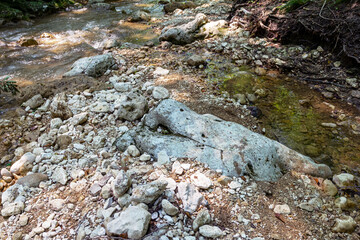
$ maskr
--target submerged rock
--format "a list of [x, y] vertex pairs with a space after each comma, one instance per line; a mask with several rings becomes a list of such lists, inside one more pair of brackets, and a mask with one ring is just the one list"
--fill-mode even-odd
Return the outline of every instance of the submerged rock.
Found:
[[93, 77], [98, 77], [102, 75], [115, 64], [115, 60], [112, 56], [111, 54], [102, 54], [104, 55], [99, 55], [95, 56], [82, 58], [78, 60], [72, 65], [72, 69], [68, 72], [63, 75], [68, 77], [83, 74]]

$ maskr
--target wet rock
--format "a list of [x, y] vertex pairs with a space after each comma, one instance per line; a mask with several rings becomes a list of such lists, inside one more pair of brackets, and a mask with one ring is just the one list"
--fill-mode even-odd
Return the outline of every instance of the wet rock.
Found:
[[29, 187], [39, 187], [40, 182], [45, 181], [48, 179], [48, 176], [44, 174], [40, 173], [35, 173], [24, 176], [17, 181], [17, 184]]
[[142, 96], [140, 92], [136, 91], [133, 91], [128, 94], [127, 95], [125, 99], [119, 104], [119, 108], [116, 114], [118, 117], [129, 121], [133, 121], [140, 118], [144, 115], [148, 108], [148, 105], [146, 99]]
[[38, 94], [34, 96], [22, 104], [22, 106], [26, 107], [30, 107], [31, 109], [35, 109], [41, 106], [45, 101], [41, 95], [39, 94]]
[[174, 216], [178, 214], [179, 210], [172, 204], [167, 200], [165, 199], [163, 199], [161, 203], [162, 207], [166, 214], [171, 215], [169, 216]]
[[213, 239], [219, 238], [225, 235], [225, 234], [219, 227], [207, 225], [206, 225], [199, 227], [199, 231], [202, 236], [210, 238], [215, 238]]
[[8, 217], [22, 213], [25, 207], [25, 204], [22, 202], [14, 202], [12, 203], [7, 204], [2, 208], [1, 213], [1, 215], [4, 217]]
[[166, 181], [162, 180], [157, 180], [147, 184], [139, 186], [133, 189], [132, 193], [131, 200], [140, 203], [144, 203], [149, 204], [155, 201], [165, 190], [168, 183]]
[[354, 185], [355, 181], [355, 179], [353, 175], [346, 173], [340, 173], [342, 174], [334, 175], [333, 178], [333, 182], [339, 187], [343, 187], [350, 186]]
[[203, 25], [208, 21], [207, 16], [201, 13], [197, 14], [194, 20], [186, 24], [176, 27], [166, 29], [166, 28], [163, 30], [159, 38], [160, 41], [166, 41], [181, 45], [188, 44], [196, 40], [196, 34], [199, 28]]
[[195, 8], [196, 6], [196, 4], [194, 2], [190, 1], [187, 1], [183, 2], [177, 2], [169, 3], [164, 6], [164, 9], [165, 13], [170, 13], [177, 9], [179, 9], [183, 10], [189, 8]]
[[212, 185], [212, 181], [207, 177], [203, 174], [199, 172], [194, 173], [196, 174], [191, 175], [191, 180], [193, 184], [201, 189], [207, 189], [211, 187]]
[[250, 110], [250, 114], [254, 117], [257, 118], [261, 118], [262, 116], [263, 115], [261, 110], [259, 110], [261, 109], [255, 106], [248, 106], [247, 109]]
[[226, 28], [228, 24], [227, 23], [225, 20], [217, 20], [219, 21], [214, 21], [207, 23], [201, 27], [198, 34], [197, 35], [198, 37], [202, 37], [207, 38], [219, 35], [222, 35], [221, 30]]
[[200, 211], [194, 220], [192, 226], [193, 230], [196, 231], [202, 226], [206, 224], [209, 224], [211, 220], [211, 217], [208, 210], [206, 209], [204, 209]]
[[146, 210], [140, 207], [136, 206], [129, 206], [125, 211], [121, 212], [120, 216], [111, 221], [106, 225], [107, 231], [111, 234], [121, 235], [122, 234], [127, 234], [127, 237], [133, 239], [140, 239], [146, 234], [151, 218], [151, 214]]
[[295, 169], [297, 171], [318, 176], [327, 177], [331, 175], [331, 171], [329, 167], [323, 164], [315, 164], [311, 159], [296, 152], [279, 143], [253, 132], [238, 124], [211, 118], [205, 115], [200, 115], [192, 111], [183, 104], [171, 99], [163, 100], [163, 101], [145, 117], [145, 125], [153, 129], [157, 128], [160, 125], [167, 127], [171, 132], [177, 135], [163, 135], [149, 131], [144, 128], [137, 129], [134, 135], [138, 148], [155, 156], [162, 151], [166, 151], [169, 157], [175, 157], [179, 158], [186, 157], [193, 158], [201, 162], [207, 163], [211, 169], [222, 169], [227, 176], [238, 176], [246, 173], [252, 175], [254, 178], [264, 180], [275, 180], [281, 176], [281, 171]]
[[64, 76], [68, 76], [69, 77], [84, 74], [93, 77], [98, 77], [102, 75], [115, 64], [115, 60], [112, 56], [111, 54], [102, 54], [104, 55], [99, 55], [95, 56], [82, 58], [76, 61], [72, 66], [70, 71], [64, 74]]
[[23, 47], [35, 46], [39, 45], [37, 41], [35, 39], [31, 38], [22, 38], [19, 42], [19, 44]]
[[109, 10], [111, 7], [111, 5], [107, 3], [93, 3], [95, 4], [91, 4], [91, 8], [92, 8], [99, 10]]
[[32, 169], [32, 165], [35, 160], [35, 156], [36, 157], [33, 153], [29, 152], [27, 153], [26, 153], [17, 161], [11, 166], [10, 171], [12, 173], [19, 174], [24, 173]]
[[146, 22], [151, 20], [151, 17], [149, 13], [142, 11], [139, 10], [132, 14], [132, 16], [128, 19], [131, 23], [132, 22], [147, 21]]
[[112, 183], [112, 189], [114, 196], [118, 198], [125, 194], [128, 190], [131, 184], [130, 178], [128, 176], [124, 170], [121, 170], [117, 175], [115, 179]]
[[343, 216], [340, 218], [335, 219], [336, 222], [333, 228], [332, 227], [332, 231], [336, 232], [349, 233], [353, 233], [357, 225], [353, 218], [349, 216]]
[[201, 193], [197, 191], [196, 187], [190, 183], [182, 182], [178, 184], [178, 197], [182, 200], [183, 206], [184, 211], [191, 213], [195, 212], [203, 200], [203, 197]]
[[337, 187], [333, 184], [331, 180], [326, 179], [325, 181], [324, 179], [323, 185], [323, 189], [326, 194], [330, 196], [337, 196], [335, 195], [339, 192], [338, 191]]
[[154, 87], [152, 94], [152, 95], [156, 100], [160, 100], [164, 99], [169, 98], [170, 95], [168, 90], [166, 88], [162, 87]]
[[58, 117], [64, 120], [65, 120], [73, 116], [73, 114], [71, 110], [68, 106], [67, 101], [67, 97], [65, 93], [61, 93], [56, 95], [50, 105], [49, 109], [51, 113], [51, 116], [54, 118]]
[[51, 179], [55, 182], [57, 182], [63, 185], [65, 185], [66, 184], [68, 180], [68, 176], [67, 173], [63, 167], [57, 167], [54, 171], [51, 177]]

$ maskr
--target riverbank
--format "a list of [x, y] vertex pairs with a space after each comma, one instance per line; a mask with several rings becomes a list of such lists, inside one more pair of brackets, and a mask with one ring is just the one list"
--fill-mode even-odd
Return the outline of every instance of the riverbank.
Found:
[[[228, 121], [239, 123], [255, 132], [266, 133], [270, 130], [262, 125], [261, 114], [254, 108], [260, 100], [271, 101], [267, 97], [274, 89], [258, 84], [264, 81], [273, 81], [283, 75], [262, 63], [283, 64], [282, 56], [289, 51], [286, 47], [278, 49], [263, 39], [251, 38], [245, 30], [233, 25], [228, 27], [222, 22], [213, 22], [224, 19], [224, 13], [231, 8], [231, 2], [199, 3], [199, 7], [166, 15], [162, 20], [147, 18], [145, 12], [141, 14], [143, 23], [148, 21], [158, 34], [177, 25], [186, 24], [193, 20], [198, 13], [204, 13], [213, 28], [204, 28], [203, 32], [207, 38], [182, 46], [164, 40], [159, 46], [150, 41], [140, 45], [132, 43], [112, 45], [101, 53], [110, 54], [97, 59], [83, 60], [68, 75], [84, 72], [91, 76], [78, 76], [64, 77], [63, 82], [83, 78], [88, 78], [99, 82], [99, 88], [83, 86], [77, 86], [55, 96], [46, 96], [39, 87], [36, 93], [44, 95], [34, 97], [17, 110], [11, 121], [1, 120], [1, 139], [10, 150], [2, 159], [3, 163], [12, 165], [1, 171], [3, 188], [2, 203], [1, 238], [26, 239], [56, 238], [65, 239], [106, 238], [184, 239], [227, 238], [248, 239], [317, 239], [357, 238], [359, 217], [358, 178], [350, 174], [338, 174], [326, 180], [301, 173], [301, 165], [282, 175], [276, 182], [261, 181], [253, 174], [258, 166], [247, 167], [245, 176], [226, 177], [222, 175], [225, 169], [211, 169], [211, 163], [202, 164], [185, 157], [175, 157], [168, 152], [149, 155], [151, 148], [146, 152], [130, 138], [125, 138], [126, 134], [147, 124], [145, 118], [165, 99], [173, 99], [183, 103], [200, 114], [212, 114], [207, 121], [217, 123], [216, 116]], [[335, 103], [326, 101], [322, 100], [311, 106], [311, 99], [300, 104], [305, 108], [319, 107], [329, 114], [344, 115], [331, 122], [316, 122], [318, 128], [330, 129], [333, 134], [342, 136], [347, 126], [356, 132], [356, 116], [351, 114], [354, 109], [342, 109]], [[156, 128], [155, 134], [174, 138], [187, 135], [163, 124]], [[249, 85], [233, 93], [222, 81], [236, 78]], [[202, 129], [200, 124], [186, 139], [193, 139]], [[254, 67], [252, 72], [241, 68], [245, 63]], [[258, 53], [266, 48], [270, 54]], [[192, 39], [190, 31], [184, 39]], [[21, 181], [21, 176], [26, 174], [28, 179]], [[344, 120], [347, 124], [337, 124]]]

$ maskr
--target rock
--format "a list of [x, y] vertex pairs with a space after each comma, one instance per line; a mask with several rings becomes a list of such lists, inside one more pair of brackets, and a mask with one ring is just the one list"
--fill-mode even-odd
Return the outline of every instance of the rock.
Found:
[[335, 219], [336, 222], [333, 228], [332, 227], [332, 231], [337, 232], [350, 233], [354, 232], [355, 229], [357, 225], [353, 218], [349, 216], [343, 216], [340, 218]]
[[139, 157], [139, 160], [145, 162], [145, 161], [149, 161], [151, 158], [151, 156], [149, 154], [145, 153], [143, 154]]
[[165, 5], [164, 4], [164, 9], [165, 13], [170, 13], [177, 9], [179, 9], [183, 10], [189, 8], [195, 8], [196, 6], [196, 4], [194, 2], [190, 1], [186, 1], [184, 2], [175, 2], [169, 3]]
[[156, 86], [158, 87], [154, 87], [152, 94], [152, 95], [156, 100], [160, 100], [164, 99], [169, 98], [170, 95], [168, 90], [167, 89], [163, 87], [160, 87]]
[[208, 210], [206, 209], [204, 209], [200, 211], [194, 220], [192, 226], [193, 230], [196, 231], [202, 226], [206, 224], [209, 224], [211, 220], [211, 217]]
[[116, 91], [121, 92], [128, 92], [133, 88], [131, 84], [132, 83], [121, 82], [119, 83], [115, 83], [113, 84]]
[[35, 46], [39, 45], [37, 41], [35, 39], [31, 38], [22, 38], [19, 42], [19, 43], [22, 47], [26, 47]]
[[278, 214], [290, 214], [291, 211], [290, 210], [289, 206], [286, 204], [282, 204], [284, 205], [275, 205], [274, 212]]
[[207, 23], [201, 27], [198, 34], [197, 35], [198, 37], [202, 37], [207, 38], [219, 35], [223, 35], [222, 34], [221, 30], [227, 28], [228, 23], [224, 20], [217, 20], [219, 21], [214, 21]]
[[347, 197], [340, 197], [336, 199], [335, 198], [334, 206], [342, 210], [350, 210], [355, 208], [356, 207], [356, 203], [355, 202], [351, 200], [346, 198]]
[[111, 108], [109, 103], [103, 101], [100, 101], [96, 102], [90, 106], [90, 111], [97, 113], [106, 113], [111, 112]]
[[161, 203], [162, 207], [166, 214], [171, 215], [169, 216], [174, 216], [178, 214], [179, 210], [172, 204], [167, 200], [165, 199], [163, 199]]
[[353, 175], [346, 173], [340, 173], [342, 174], [334, 175], [333, 178], [333, 182], [339, 187], [353, 186], [355, 182], [355, 179]]
[[71, 110], [68, 106], [67, 101], [67, 97], [65, 93], [58, 93], [53, 99], [53, 100], [50, 105], [49, 110], [51, 112], [51, 116], [54, 118], [58, 117], [64, 120], [65, 120], [73, 116], [73, 114]]
[[12, 177], [12, 173], [8, 170], [6, 168], [2, 168], [0, 172], [0, 176]]
[[40, 182], [45, 181], [48, 179], [48, 176], [44, 174], [40, 173], [35, 173], [24, 176], [17, 181], [17, 184], [29, 187], [39, 187]]
[[35, 109], [41, 106], [45, 101], [41, 95], [39, 94], [38, 94], [34, 96], [22, 104], [25, 107], [30, 107], [31, 109]]
[[191, 66], [197, 67], [201, 65], [206, 65], [206, 63], [207, 63], [205, 59], [204, 59], [199, 55], [193, 55], [187, 59], [187, 63], [190, 67]]
[[127, 152], [131, 155], [129, 156], [136, 157], [140, 156], [140, 152], [135, 145], [131, 145], [127, 148]]
[[70, 122], [73, 126], [80, 125], [84, 123], [88, 120], [88, 116], [89, 116], [88, 112], [84, 112], [74, 115], [70, 121]]
[[184, 171], [184, 170], [181, 166], [180, 162], [179, 161], [175, 161], [172, 166], [172, 172], [178, 175], [182, 175]]
[[139, 186], [133, 189], [131, 199], [132, 201], [140, 203], [144, 203], [149, 204], [155, 201], [165, 190], [168, 183], [166, 181], [162, 180], [157, 180], [147, 184]]
[[352, 97], [360, 99], [360, 91], [358, 90], [353, 90], [349, 92], [351, 93], [350, 94]]
[[71, 136], [64, 134], [63, 135], [59, 135], [56, 140], [56, 144], [58, 145], [60, 149], [65, 149], [72, 143], [72, 139]]
[[128, 176], [125, 172], [124, 170], [120, 170], [115, 179], [112, 183], [112, 189], [114, 196], [118, 198], [125, 194], [128, 190], [131, 184], [130, 178]]
[[247, 99], [245, 94], [235, 94], [234, 97], [234, 99], [238, 101], [239, 103], [243, 105], [247, 104]]
[[106, 184], [106, 185], [102, 187], [100, 194], [102, 198], [107, 199], [111, 197], [111, 193], [112, 185], [108, 184]]
[[94, 195], [98, 195], [101, 191], [102, 188], [101, 187], [98, 183], [94, 183], [90, 188], [89, 190], [91, 195], [96, 196]]
[[1, 202], [3, 206], [8, 203], [17, 202], [25, 202], [26, 198], [25, 200], [26, 193], [23, 186], [18, 184], [15, 184], [7, 189], [6, 191], [2, 193], [1, 200]]
[[54, 200], [50, 200], [49, 202], [51, 209], [56, 211], [60, 211], [64, 208], [65, 202], [65, 200], [61, 199], [52, 199]]
[[146, 210], [140, 207], [136, 206], [129, 206], [125, 211], [121, 212], [120, 216], [109, 222], [106, 226], [107, 230], [110, 234], [114, 234], [118, 235], [127, 234], [127, 237], [133, 239], [140, 239], [146, 234], [151, 218], [151, 214]]
[[35, 160], [35, 156], [36, 157], [33, 153], [29, 152], [27, 153], [26, 153], [17, 161], [11, 166], [10, 171], [12, 173], [19, 174], [24, 173], [32, 169], [32, 165]]
[[152, 20], [151, 19], [151, 17], [149, 13], [139, 10], [132, 14], [132, 15], [128, 20], [131, 22], [148, 21]]
[[133, 91], [128, 94], [127, 95], [125, 100], [120, 103], [119, 108], [119, 109], [116, 114], [118, 117], [129, 121], [133, 121], [138, 119], [142, 117], [148, 109], [148, 105], [146, 100], [141, 94], [139, 91]]
[[167, 69], [162, 68], [160, 67], [156, 67], [156, 68], [153, 73], [154, 76], [161, 76], [168, 75], [170, 71]]
[[199, 172], [194, 173], [196, 174], [191, 175], [191, 180], [193, 184], [201, 189], [207, 189], [211, 187], [212, 185], [212, 181], [207, 177], [203, 174]]
[[59, 129], [62, 125], [63, 123], [61, 119], [59, 118], [55, 118], [51, 120], [50, 123], [50, 129]]
[[203, 197], [201, 193], [197, 191], [196, 187], [190, 183], [182, 182], [178, 184], [178, 194], [177, 192], [178, 197], [182, 200], [183, 206], [184, 211], [191, 213], [195, 212], [203, 200]]
[[57, 167], [54, 171], [51, 177], [51, 178], [54, 182], [58, 182], [63, 185], [65, 185], [66, 184], [68, 180], [68, 176], [67, 173], [63, 167]]
[[134, 139], [132, 135], [132, 132], [127, 132], [117, 139], [116, 140], [115, 145], [117, 148], [119, 150], [123, 152], [128, 148], [128, 146], [135, 144]]
[[25, 204], [22, 202], [15, 202], [7, 204], [2, 208], [1, 213], [1, 215], [4, 217], [8, 217], [16, 215], [22, 213], [25, 207]]
[[19, 217], [19, 221], [18, 222], [20, 226], [26, 226], [28, 223], [29, 217], [25, 215], [22, 215]]
[[176, 27], [163, 29], [163, 30], [159, 38], [160, 41], [166, 41], [171, 42], [175, 44], [183, 45], [188, 44], [196, 40], [196, 34], [199, 28], [203, 25], [208, 21], [208, 20], [205, 14], [201, 13], [197, 14], [194, 20], [186, 24]]
[[307, 203], [300, 203], [298, 207], [304, 210], [311, 212], [315, 209], [314, 208], [311, 204]]
[[69, 77], [78, 75], [83, 74], [93, 77], [98, 77], [102, 75], [109, 69], [115, 65], [115, 60], [112, 56], [111, 54], [102, 54], [104, 55], [99, 55], [95, 56], [82, 58], [76, 61], [72, 66], [70, 71], [64, 74], [64, 76], [68, 76]]
[[144, 124], [154, 130], [160, 125], [164, 126], [176, 135], [164, 135], [141, 128], [134, 129], [133, 132], [127, 133], [133, 136], [137, 146], [142, 151], [157, 156], [159, 152], [166, 151], [169, 157], [180, 158], [191, 158], [207, 164], [214, 170], [219, 169], [223, 170], [225, 175], [232, 176], [240, 176], [244, 174], [248, 174], [259, 180], [276, 180], [282, 175], [280, 171], [288, 171], [292, 169], [296, 169], [296, 171], [322, 177], [327, 177], [331, 175], [331, 171], [329, 167], [323, 164], [316, 164], [309, 158], [299, 153], [294, 151], [279, 143], [256, 133], [252, 132], [246, 128], [236, 123], [224, 121], [212, 118], [206, 115], [200, 115], [192, 111], [183, 104], [171, 99], [165, 99], [145, 117]]
[[337, 187], [333, 184], [331, 180], [326, 179], [325, 181], [324, 179], [323, 185], [323, 189], [326, 194], [330, 196], [337, 196], [335, 195], [339, 192], [338, 191]]
[[217, 238], [221, 237], [225, 235], [221, 229], [215, 226], [206, 225], [199, 227], [199, 231], [202, 236], [210, 238]]
[[95, 4], [91, 4], [91, 8], [92, 8], [99, 10], [109, 10], [111, 7], [111, 5], [107, 3], [93, 3]]
[[159, 166], [164, 165], [170, 163], [170, 159], [166, 151], [164, 150], [162, 151], [160, 151], [157, 155], [157, 160], [156, 165]]

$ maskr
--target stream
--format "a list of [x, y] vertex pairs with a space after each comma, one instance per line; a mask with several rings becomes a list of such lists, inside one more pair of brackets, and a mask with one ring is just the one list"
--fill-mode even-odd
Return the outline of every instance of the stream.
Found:
[[[17, 81], [19, 88], [39, 83], [62, 81], [62, 75], [69, 70], [71, 64], [79, 58], [98, 54], [102, 52], [108, 41], [116, 39], [122, 43], [126, 42], [141, 44], [150, 41], [157, 43], [158, 36], [149, 24], [135, 23], [122, 21], [129, 17], [130, 10], [147, 9], [151, 11], [153, 16], [160, 17], [164, 14], [158, 5], [134, 3], [118, 1], [112, 2], [110, 10], [86, 8], [54, 14], [37, 20], [30, 25], [17, 25], [0, 28], [0, 78], [9, 76], [13, 80]], [[264, 134], [302, 153], [311, 157], [318, 162], [327, 164], [335, 170], [339, 163], [357, 167], [360, 160], [360, 138], [356, 134], [360, 125], [354, 119], [356, 111], [345, 104], [333, 102], [325, 102], [319, 93], [312, 90], [307, 86], [286, 77], [259, 77], [252, 73], [250, 69], [245, 68], [229, 71], [226, 76], [222, 76], [221, 89], [233, 96], [239, 93], [254, 94], [258, 88], [263, 90], [267, 93], [253, 104], [262, 110], [263, 115], [260, 119], [262, 125], [266, 130]], [[40, 45], [31, 47], [20, 47], [18, 41], [25, 37], [34, 38]], [[0, 115], [10, 109], [4, 104], [0, 109]], [[326, 123], [344, 123], [329, 127]]]

